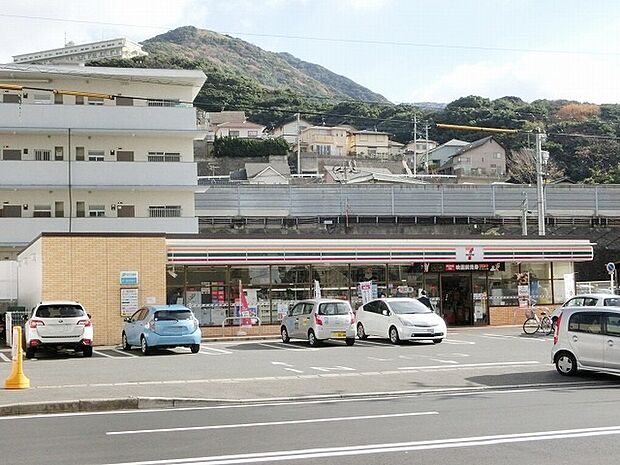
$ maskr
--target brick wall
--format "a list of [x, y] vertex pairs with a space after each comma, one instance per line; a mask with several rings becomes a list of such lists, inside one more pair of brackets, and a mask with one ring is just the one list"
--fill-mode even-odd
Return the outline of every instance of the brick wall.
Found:
[[[43, 266], [42, 300], [76, 300], [82, 303], [91, 315], [94, 327], [94, 341], [96, 345], [119, 344], [123, 318], [120, 314], [120, 287], [137, 287], [139, 291], [139, 305], [145, 305], [147, 297], [154, 297], [157, 304], [165, 304], [166, 243], [164, 237], [124, 236], [76, 236], [43, 236], [42, 258]], [[137, 271], [139, 278], [138, 286], [120, 286], [119, 281], [120, 271]]]
[[[512, 307], [490, 307], [489, 311], [490, 319], [490, 326], [507, 325], [522, 325], [526, 319], [526, 309], [520, 308], [517, 306]], [[553, 305], [548, 307], [541, 307], [537, 312], [540, 318], [541, 314], [540, 311], [546, 311], [549, 315], [553, 309]]]

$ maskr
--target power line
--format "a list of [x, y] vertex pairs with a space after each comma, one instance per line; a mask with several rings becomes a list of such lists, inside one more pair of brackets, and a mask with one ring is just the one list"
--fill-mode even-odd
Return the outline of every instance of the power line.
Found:
[[[237, 31], [212, 31], [224, 35], [234, 35], [243, 36], [315, 41], [322, 42], [374, 45], [383, 45], [405, 47], [484, 51], [517, 52], [574, 55], [585, 55], [618, 56], [620, 52], [612, 52], [596, 50], [574, 50], [552, 49], [520, 48], [485, 46], [450, 44], [440, 44], [417, 42], [386, 41], [359, 39], [295, 35], [256, 33]], [[0, 17], [69, 23], [98, 25], [107, 26], [139, 28], [161, 30], [171, 30], [175, 27], [138, 24], [105, 22], [99, 21], [61, 18], [1, 13]]]

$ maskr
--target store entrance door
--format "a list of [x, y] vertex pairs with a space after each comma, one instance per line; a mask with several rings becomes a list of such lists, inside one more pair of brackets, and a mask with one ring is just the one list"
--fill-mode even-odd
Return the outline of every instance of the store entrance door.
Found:
[[471, 273], [452, 273], [450, 274], [442, 274], [441, 279], [441, 308], [443, 317], [448, 325], [473, 325], [473, 307]]

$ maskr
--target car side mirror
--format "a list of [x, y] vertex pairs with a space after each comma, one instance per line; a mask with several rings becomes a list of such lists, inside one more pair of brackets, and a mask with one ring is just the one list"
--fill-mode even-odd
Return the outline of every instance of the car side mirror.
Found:
[[128, 317], [127, 317], [122, 321], [126, 322], [130, 322], [132, 320]]
[[387, 316], [391, 315], [390, 314], [389, 310], [383, 310], [382, 313], [382, 315]]
[[92, 317], [90, 313], [87, 313], [87, 316], [90, 320]]

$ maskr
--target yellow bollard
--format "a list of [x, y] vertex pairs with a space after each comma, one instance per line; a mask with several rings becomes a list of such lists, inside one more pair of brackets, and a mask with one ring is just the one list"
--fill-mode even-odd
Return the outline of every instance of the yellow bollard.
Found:
[[12, 356], [12, 371], [8, 378], [6, 378], [4, 386], [5, 389], [26, 389], [30, 387], [30, 380], [24, 375], [23, 371], [22, 328], [18, 326], [13, 326], [13, 333]]

